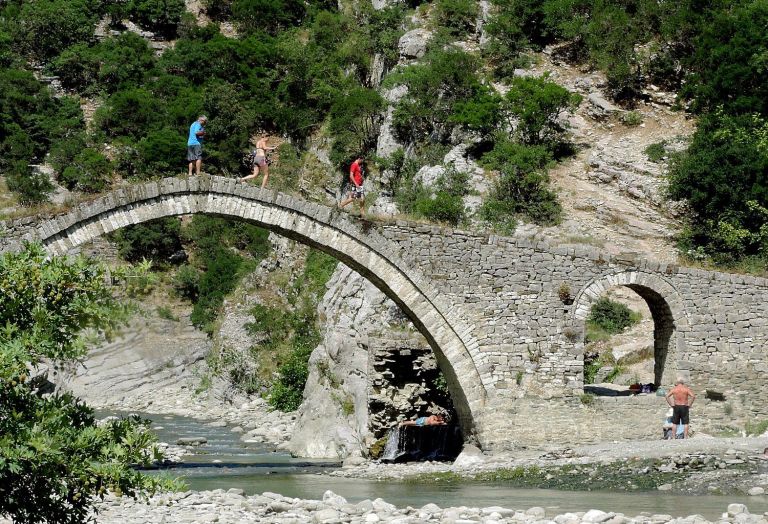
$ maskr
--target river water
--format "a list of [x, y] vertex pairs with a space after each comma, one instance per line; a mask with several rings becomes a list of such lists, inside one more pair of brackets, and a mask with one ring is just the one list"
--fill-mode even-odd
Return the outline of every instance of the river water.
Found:
[[[673, 495], [662, 492], [583, 492], [514, 488], [502, 483], [476, 482], [414, 485], [401, 481], [338, 478], [322, 474], [338, 467], [338, 463], [292, 458], [288, 453], [276, 452], [264, 445], [243, 443], [228, 427], [213, 427], [195, 419], [166, 415], [140, 414], [153, 421], [152, 427], [162, 441], [173, 443], [180, 437], [207, 437], [207, 444], [195, 448], [195, 455], [186, 457], [184, 465], [168, 470], [173, 474], [184, 478], [192, 490], [241, 488], [250, 495], [271, 491], [285, 496], [307, 499], [322, 499], [323, 492], [330, 490], [353, 503], [366, 499], [381, 498], [400, 507], [420, 507], [430, 502], [442, 507], [461, 506], [478, 507], [499, 506], [523, 510], [536, 506], [544, 507], [548, 516], [592, 509], [619, 512], [633, 517], [643, 513], [682, 516], [698, 514], [710, 520], [718, 519], [730, 503], [738, 502], [746, 504], [752, 513], [768, 512], [768, 495], [759, 497], [706, 495], [700, 496]], [[113, 415], [102, 411], [99, 416]]]

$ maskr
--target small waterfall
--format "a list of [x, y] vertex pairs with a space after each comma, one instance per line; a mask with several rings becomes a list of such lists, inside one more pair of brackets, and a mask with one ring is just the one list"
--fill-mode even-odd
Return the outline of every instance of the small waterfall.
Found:
[[459, 426], [450, 425], [440, 425], [436, 426], [400, 426], [390, 429], [387, 443], [381, 457], [384, 462], [430, 461], [449, 461], [455, 459], [461, 451], [463, 444], [463, 440]]
[[394, 462], [398, 456], [400, 437], [403, 427], [399, 426], [389, 429], [388, 439], [384, 450], [381, 457], [381, 461]]

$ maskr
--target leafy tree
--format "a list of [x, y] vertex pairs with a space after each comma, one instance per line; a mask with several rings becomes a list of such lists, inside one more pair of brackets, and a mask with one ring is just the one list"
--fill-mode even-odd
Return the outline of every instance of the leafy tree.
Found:
[[130, 262], [135, 263], [144, 259], [153, 261], [157, 265], [167, 265], [170, 257], [182, 249], [180, 231], [181, 227], [179, 218], [173, 217], [167, 217], [160, 219], [154, 220], [120, 229], [114, 232], [113, 237], [118, 247], [118, 251], [121, 257]]
[[491, 194], [481, 208], [481, 216], [503, 231], [508, 232], [514, 229], [515, 218], [521, 215], [536, 223], [547, 225], [553, 225], [559, 222], [562, 210], [556, 196], [548, 187], [547, 165], [552, 161], [552, 154], [545, 146], [531, 146], [520, 144], [500, 138], [496, 143], [493, 150], [482, 158], [483, 162], [488, 168], [498, 171], [499, 175]]
[[396, 132], [402, 138], [408, 140], [423, 140], [431, 136], [438, 141], [449, 136], [454, 125], [452, 119], [458, 102], [465, 102], [485, 93], [476, 75], [478, 64], [474, 57], [458, 49], [450, 48], [443, 50], [434, 50], [426, 55], [424, 63], [410, 66], [390, 76], [390, 83], [408, 85], [409, 93], [396, 106], [393, 117]]
[[93, 31], [97, 16], [87, 0], [73, 0], [69, 1], [55, 0], [32, 0], [23, 3], [18, 17], [15, 37], [24, 51], [38, 60], [46, 60], [56, 56], [63, 50], [71, 45], [90, 41], [93, 37]]
[[165, 120], [163, 103], [152, 95], [149, 91], [143, 88], [131, 88], [116, 93], [109, 98], [105, 105], [98, 109], [94, 118], [98, 127], [111, 137], [127, 136], [136, 139], [145, 136], [148, 130], [159, 127]]
[[232, 0], [232, 16], [242, 31], [246, 33], [252, 33], [263, 32], [271, 34], [275, 34], [281, 30], [295, 24], [301, 20], [305, 13], [305, 4], [297, 0]]
[[64, 168], [60, 176], [60, 181], [69, 188], [93, 193], [102, 191], [110, 187], [113, 173], [112, 164], [103, 154], [96, 150], [91, 148], [85, 148], [74, 157], [71, 164]]
[[375, 90], [359, 87], [354, 89], [344, 97], [340, 97], [333, 106], [330, 113], [330, 130], [333, 134], [332, 159], [335, 165], [340, 166], [350, 161], [355, 155], [368, 152], [375, 147], [378, 134], [380, 115], [385, 106], [385, 101]]
[[758, 113], [764, 116], [768, 115], [768, 83], [765, 78], [768, 71], [768, 33], [765, 29], [768, 22], [768, 1], [756, 0], [717, 13], [711, 23], [704, 25], [700, 33], [694, 40], [693, 53], [687, 64], [692, 73], [681, 92], [684, 97], [692, 99], [696, 110], [713, 110], [722, 105], [727, 113]]
[[671, 198], [686, 200], [690, 208], [689, 226], [682, 239], [684, 249], [701, 247], [707, 255], [713, 256], [718, 261], [728, 263], [750, 255], [768, 257], [768, 120], [757, 115], [733, 116], [718, 111], [701, 119], [697, 130], [687, 151], [673, 160], [670, 176], [669, 193]]
[[131, 18], [147, 29], [160, 33], [166, 36], [174, 36], [185, 9], [185, 5], [184, 0], [131, 0], [129, 11]]
[[85, 347], [79, 335], [84, 329], [110, 330], [125, 317], [125, 308], [116, 303], [105, 283], [104, 269], [82, 258], [77, 260], [48, 256], [40, 246], [28, 246], [23, 252], [0, 256], [0, 321], [4, 327], [0, 336], [0, 438], [0, 514], [20, 523], [62, 522], [72, 524], [85, 521], [93, 501], [107, 490], [132, 496], [153, 492], [170, 484], [160, 478], [146, 476], [132, 468], [132, 463], [144, 464], [160, 455], [152, 448], [153, 438], [136, 420], [123, 420], [97, 425], [91, 410], [69, 394], [40, 395], [29, 375], [29, 367], [38, 364], [44, 358], [56, 361], [71, 361], [84, 355]]
[[565, 129], [559, 118], [560, 114], [564, 111], [571, 111], [580, 103], [581, 97], [550, 81], [545, 77], [516, 77], [512, 80], [510, 88], [505, 97], [504, 109], [509, 119], [511, 124], [516, 124], [516, 132], [524, 143], [533, 145], [540, 144], [553, 144], [560, 140]]
[[479, 11], [478, 7], [478, 3], [472, 0], [437, 0], [435, 3], [435, 12], [436, 22], [441, 26], [447, 28], [450, 34], [457, 37], [465, 35], [474, 30], [477, 20]]

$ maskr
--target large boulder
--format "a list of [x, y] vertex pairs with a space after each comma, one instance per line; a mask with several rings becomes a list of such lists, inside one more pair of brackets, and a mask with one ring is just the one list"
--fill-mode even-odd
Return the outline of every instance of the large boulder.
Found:
[[398, 43], [399, 52], [401, 59], [417, 59], [423, 57], [426, 52], [428, 43], [432, 36], [431, 31], [423, 28], [418, 28], [407, 32], [401, 37]]
[[328, 284], [328, 289], [318, 309], [319, 316], [327, 319], [323, 341], [313, 352], [310, 358], [310, 372], [304, 392], [304, 400], [298, 412], [294, 434], [288, 446], [289, 451], [296, 456], [315, 458], [345, 458], [351, 454], [364, 453], [370, 440], [368, 431], [367, 378], [368, 359], [367, 344], [368, 332], [381, 325], [381, 313], [386, 311], [388, 299], [362, 276], [340, 263]]

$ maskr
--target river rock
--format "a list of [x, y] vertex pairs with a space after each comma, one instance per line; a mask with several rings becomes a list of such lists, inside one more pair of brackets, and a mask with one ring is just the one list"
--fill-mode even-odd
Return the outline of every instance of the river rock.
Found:
[[540, 507], [532, 507], [525, 511], [525, 514], [532, 517], [543, 519], [545, 516], [545, 512], [544, 508]]
[[329, 505], [337, 506], [341, 506], [347, 504], [347, 500], [343, 497], [334, 493], [330, 490], [324, 491], [323, 498], [322, 497], [323, 502]]
[[470, 467], [484, 463], [486, 459], [481, 450], [477, 447], [470, 444], [466, 444], [461, 452], [454, 462], [454, 467], [463, 468]]
[[727, 510], [728, 515], [732, 517], [742, 514], [748, 514], [749, 512], [747, 506], [743, 504], [737, 503], [733, 503], [728, 505]]
[[207, 443], [207, 437], [197, 436], [199, 437], [186, 437], [178, 438], [176, 442], [178, 446], [179, 445], [194, 446], [198, 446]]
[[328, 523], [337, 522], [340, 516], [339, 512], [333, 509], [323, 509], [316, 512], [313, 516], [312, 521], [319, 524], [322, 523]]
[[612, 518], [614, 514], [604, 512], [600, 510], [592, 509], [587, 511], [582, 518], [582, 522], [597, 523], [601, 523], [606, 521]]
[[757, 496], [765, 494], [765, 489], [761, 487], [753, 487], [748, 490], [748, 494], [751, 496]]

